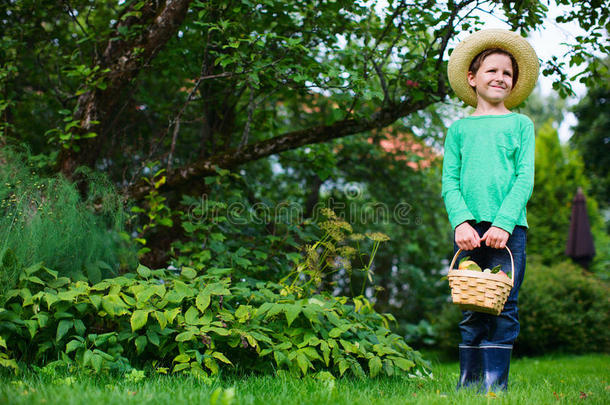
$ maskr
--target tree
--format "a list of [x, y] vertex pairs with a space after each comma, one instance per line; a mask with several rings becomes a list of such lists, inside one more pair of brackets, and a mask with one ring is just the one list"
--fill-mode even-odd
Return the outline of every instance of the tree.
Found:
[[[127, 197], [141, 201], [153, 191], [164, 194], [170, 207], [177, 207], [183, 194], [206, 193], [203, 177], [215, 174], [215, 166], [232, 169], [306, 145], [322, 144], [351, 135], [388, 126], [452, 95], [446, 79], [446, 59], [451, 38], [458, 32], [478, 28], [482, 23], [472, 15], [473, 8], [486, 8], [493, 13], [502, 13], [512, 28], [525, 34], [541, 25], [548, 9], [541, 1], [473, 1], [422, 2], [392, 1], [385, 8], [354, 1], [219, 0], [115, 1], [76, 0], [69, 2], [10, 1], [0, 6], [3, 35], [0, 47], [3, 62], [1, 79], [2, 144], [18, 142], [38, 154], [40, 165], [81, 182], [75, 170], [81, 164], [107, 173]], [[559, 18], [561, 23], [576, 21], [592, 33], [571, 50], [570, 61], [581, 65], [593, 50], [607, 51], [598, 35], [608, 20], [608, 10], [598, 0], [590, 4], [561, 0], [573, 8]], [[545, 74], [558, 75], [558, 87], [565, 93], [570, 88], [556, 59], [544, 66]], [[151, 183], [141, 180], [149, 168], [166, 170], [164, 182]], [[588, 69], [580, 76], [581, 80], [598, 80], [597, 70]]]
[[554, 128], [559, 128], [563, 121], [566, 110], [566, 106], [565, 99], [560, 98], [558, 95], [552, 93], [547, 95], [543, 95], [539, 87], [536, 87], [527, 99], [526, 104], [518, 111], [530, 117], [534, 123], [534, 128], [540, 128], [550, 122]]
[[574, 134], [570, 139], [570, 144], [578, 150], [583, 156], [585, 171], [591, 182], [591, 194], [598, 200], [601, 209], [610, 210], [610, 174], [607, 169], [610, 165], [610, 158], [608, 151], [610, 144], [610, 86], [607, 85], [589, 89], [587, 95], [573, 108], [578, 121], [577, 125], [573, 128]]
[[590, 183], [585, 173], [585, 166], [583, 158], [577, 150], [573, 149], [568, 145], [561, 145], [556, 131], [550, 121], [537, 129], [536, 140], [535, 175], [535, 181], [533, 193], [527, 207], [530, 230], [528, 234], [528, 254], [533, 254], [539, 256], [545, 264], [557, 263], [565, 259], [565, 250], [570, 224], [572, 201], [578, 188], [582, 187], [587, 197], [587, 209], [594, 238], [597, 248], [597, 253], [592, 270], [601, 273], [607, 267], [608, 255], [606, 246], [608, 237], [604, 231], [603, 218], [599, 213], [598, 204], [594, 196], [589, 195]]

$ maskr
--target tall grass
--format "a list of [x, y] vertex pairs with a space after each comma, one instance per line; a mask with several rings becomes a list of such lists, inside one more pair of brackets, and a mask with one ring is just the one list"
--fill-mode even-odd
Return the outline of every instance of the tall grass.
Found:
[[119, 236], [126, 218], [121, 202], [113, 186], [101, 176], [89, 175], [89, 188], [86, 198], [81, 197], [74, 184], [59, 176], [46, 176], [39, 173], [26, 154], [6, 148], [0, 152], [0, 294], [13, 286], [16, 278], [24, 267], [40, 262], [66, 276], [96, 278], [116, 274], [123, 261], [129, 260], [130, 254]]
[[209, 385], [190, 377], [155, 375], [136, 381], [129, 376], [117, 377], [98, 377], [74, 374], [56, 374], [41, 372], [29, 372], [20, 376], [4, 374], [0, 380], [0, 403], [21, 404], [83, 404], [102, 403], [106, 405], [132, 403], [136, 404], [265, 404], [331, 404], [335, 405], [382, 404], [570, 404], [578, 403], [610, 404], [610, 355], [586, 355], [519, 359], [512, 361], [508, 392], [487, 396], [467, 391], [455, 391], [458, 371], [457, 363], [433, 363], [434, 379], [381, 378], [370, 380], [357, 380], [348, 378], [329, 380], [311, 378], [287, 378], [268, 376], [253, 376], [245, 377], [225, 376], [213, 381]]

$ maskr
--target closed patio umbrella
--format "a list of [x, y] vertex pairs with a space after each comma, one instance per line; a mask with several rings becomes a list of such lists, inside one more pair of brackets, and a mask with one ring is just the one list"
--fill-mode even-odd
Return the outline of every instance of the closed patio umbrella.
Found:
[[587, 268], [595, 254], [595, 250], [593, 238], [591, 231], [586, 205], [585, 197], [580, 186], [573, 200], [570, 227], [565, 254], [570, 257], [576, 262], [586, 268]]

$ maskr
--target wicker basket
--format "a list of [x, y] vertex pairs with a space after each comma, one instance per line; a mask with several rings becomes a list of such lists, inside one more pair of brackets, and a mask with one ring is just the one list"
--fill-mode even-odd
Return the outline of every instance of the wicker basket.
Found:
[[453, 303], [457, 304], [464, 310], [469, 310], [497, 315], [500, 314], [509, 295], [514, 283], [514, 262], [512, 253], [508, 247], [506, 247], [510, 257], [511, 261], [512, 270], [510, 279], [504, 275], [488, 273], [484, 273], [480, 271], [464, 270], [453, 269], [456, 260], [462, 250], [460, 248], [454, 256], [449, 269], [448, 278], [451, 289]]

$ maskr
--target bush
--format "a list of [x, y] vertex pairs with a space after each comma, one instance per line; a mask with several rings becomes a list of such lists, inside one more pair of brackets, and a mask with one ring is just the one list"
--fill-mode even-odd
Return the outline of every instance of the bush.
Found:
[[73, 364], [97, 373], [107, 370], [127, 371], [133, 366], [153, 364], [159, 373], [186, 372], [203, 378], [234, 366], [245, 372], [308, 374], [312, 372], [329, 371], [338, 376], [348, 372], [358, 377], [426, 372], [427, 368], [419, 353], [412, 350], [403, 339], [389, 330], [389, 323], [394, 317], [375, 312], [370, 302], [362, 297], [351, 299], [324, 294], [290, 293], [285, 285], [269, 282], [232, 281], [227, 275], [230, 269], [209, 268], [203, 275], [187, 266], [177, 275], [140, 266], [137, 272], [106, 280], [93, 285], [83, 281], [74, 282], [41, 265], [37, 264], [25, 270], [20, 277], [18, 288], [9, 292], [6, 308], [0, 309], [0, 365], [16, 368], [15, 360], [43, 366], [56, 359], [65, 364]]
[[432, 316], [432, 325], [436, 332], [437, 340], [437, 349], [447, 357], [454, 360], [458, 358], [458, 345], [461, 340], [461, 338], [458, 325], [462, 318], [462, 314], [460, 308], [456, 305], [449, 302], [442, 306], [439, 312], [436, 316]]
[[[590, 352], [608, 352], [610, 348], [610, 331], [607, 326], [610, 321], [610, 293], [608, 283], [569, 262], [565, 262], [552, 266], [542, 265], [537, 258], [528, 260], [525, 279], [519, 295], [519, 312], [521, 331], [515, 344], [514, 353], [518, 355], [539, 355], [551, 352], [581, 353]], [[433, 321], [438, 341], [438, 349], [453, 357], [457, 356], [457, 347], [461, 339], [458, 324], [461, 319], [461, 313], [457, 305], [447, 304]]]
[[535, 261], [528, 264], [525, 281], [520, 294], [519, 310], [521, 322], [521, 333], [517, 343], [519, 354], [539, 354], [555, 351], [578, 353], [591, 352], [608, 352], [610, 348], [610, 289], [607, 283], [592, 275], [584, 272], [577, 266], [569, 262], [564, 262], [551, 267], [543, 266]]

